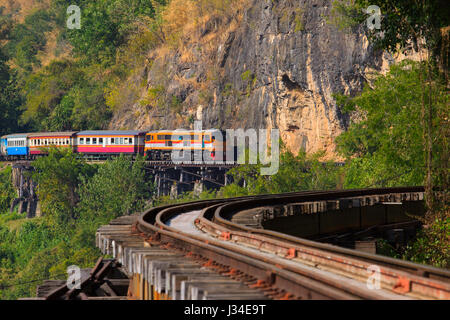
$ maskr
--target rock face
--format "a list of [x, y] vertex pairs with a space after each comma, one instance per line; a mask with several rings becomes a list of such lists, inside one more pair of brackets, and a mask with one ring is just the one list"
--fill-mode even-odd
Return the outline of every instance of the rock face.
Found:
[[386, 62], [382, 53], [372, 50], [361, 28], [350, 33], [339, 31], [336, 26], [326, 22], [331, 9], [331, 0], [289, 0], [253, 0], [246, 2], [245, 6], [232, 17], [211, 16], [193, 32], [181, 38], [183, 45], [164, 51], [156, 49], [148, 55], [152, 63], [146, 67], [147, 87], [141, 92], [140, 101], [125, 107], [115, 118], [111, 124], [111, 128], [170, 129], [192, 127], [193, 119], [202, 118], [204, 128], [279, 128], [282, 140], [290, 150], [296, 153], [302, 148], [309, 153], [325, 149], [328, 158], [335, 157], [334, 138], [345, 129], [349, 119], [342, 115], [333, 98], [334, 93], [354, 94], [362, 89], [368, 70], [380, 70]]

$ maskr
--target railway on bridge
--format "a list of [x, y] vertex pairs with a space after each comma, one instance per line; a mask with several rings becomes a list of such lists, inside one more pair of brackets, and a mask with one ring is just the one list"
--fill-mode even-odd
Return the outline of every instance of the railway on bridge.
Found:
[[[153, 208], [141, 214], [121, 217], [98, 229], [95, 242], [104, 254], [112, 256], [113, 260], [98, 263], [79, 289], [68, 289], [65, 285], [46, 283], [47, 289], [36, 299], [126, 299], [149, 300], [211, 300], [313, 299], [402, 299], [450, 299], [450, 271], [373, 254], [369, 246], [360, 246], [377, 233], [406, 234], [418, 224], [410, 215], [423, 213], [423, 187], [399, 188], [303, 192], [199, 201]], [[105, 280], [113, 263], [130, 279], [126, 296], [113, 288], [101, 291], [99, 286], [124, 280]], [[284, 218], [291, 225], [293, 218], [297, 219], [297, 237], [264, 228], [269, 222]], [[330, 239], [339, 239], [343, 236], [347, 241], [353, 241], [355, 250], [330, 244]]]

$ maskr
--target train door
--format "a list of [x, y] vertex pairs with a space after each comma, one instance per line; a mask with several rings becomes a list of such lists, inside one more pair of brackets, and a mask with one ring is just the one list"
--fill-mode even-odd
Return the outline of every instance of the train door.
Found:
[[5, 155], [6, 157], [6, 152], [7, 140], [6, 138], [2, 138], [0, 141], [0, 153], [1, 155]]

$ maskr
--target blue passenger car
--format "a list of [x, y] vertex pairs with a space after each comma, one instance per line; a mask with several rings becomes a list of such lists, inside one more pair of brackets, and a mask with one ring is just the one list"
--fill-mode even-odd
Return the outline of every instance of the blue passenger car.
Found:
[[27, 157], [29, 151], [27, 138], [28, 134], [12, 134], [5, 137], [2, 137], [6, 139], [5, 147], [6, 151], [6, 156], [11, 157]]

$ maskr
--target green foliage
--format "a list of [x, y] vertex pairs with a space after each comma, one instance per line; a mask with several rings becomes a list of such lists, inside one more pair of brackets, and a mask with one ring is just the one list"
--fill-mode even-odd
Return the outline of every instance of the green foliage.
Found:
[[330, 15], [326, 17], [327, 23], [337, 26], [339, 30], [350, 30], [356, 27], [362, 23], [368, 16], [364, 12], [366, 8], [370, 5], [367, 1], [338, 0], [333, 0]]
[[17, 220], [21, 220], [25, 218], [26, 218], [26, 213], [24, 213], [20, 214], [15, 211], [11, 212], [9, 212], [2, 214], [0, 214], [0, 225], [6, 225], [8, 222]]
[[323, 152], [319, 152], [313, 155], [307, 156], [302, 150], [296, 157], [289, 151], [286, 150], [280, 154], [280, 163], [279, 170], [275, 175], [269, 176], [264, 176], [260, 175], [260, 171], [261, 165], [242, 165], [229, 171], [229, 174], [233, 177], [234, 183], [228, 185], [220, 189], [219, 195], [226, 197], [233, 197], [247, 195], [282, 193], [305, 190], [324, 190], [335, 189], [339, 187], [342, 173], [342, 170], [336, 166], [333, 162], [324, 162], [319, 160], [323, 157]]
[[114, 63], [116, 54], [118, 48], [126, 43], [127, 39], [136, 29], [136, 22], [140, 16], [154, 16], [154, 10], [152, 1], [136, 0], [98, 0], [96, 1], [84, 1], [82, 7], [82, 28], [67, 31], [67, 37], [74, 48], [73, 51], [75, 55], [81, 58], [84, 63], [91, 64], [101, 64], [108, 67]]
[[[143, 0], [74, 0], [70, 4], [78, 5], [82, 10], [82, 28], [71, 30], [66, 27], [67, 15], [66, 10], [68, 5], [66, 0], [54, 0], [27, 15], [22, 23], [15, 23], [11, 16], [3, 14], [4, 9], [0, 9], [0, 43], [5, 43], [4, 51], [7, 55], [0, 53], [0, 106], [4, 111], [0, 116], [0, 134], [9, 133], [17, 130], [22, 126], [31, 131], [45, 131], [99, 129], [105, 128], [112, 115], [111, 103], [106, 103], [107, 92], [106, 88], [115, 86], [110, 84], [123, 81], [130, 72], [130, 68], [142, 63], [148, 49], [147, 42], [153, 39], [140, 40], [138, 34], [152, 34], [143, 30], [144, 19], [153, 17], [155, 13], [154, 5], [159, 6], [166, 4], [164, 0], [149, 1]], [[41, 65], [43, 53], [57, 56], [61, 51], [65, 53], [64, 58], [59, 61], [54, 59], [42, 69]], [[170, 97], [168, 105], [177, 110], [181, 108], [177, 100]], [[15, 70], [10, 70], [7, 64], [8, 60], [14, 66]], [[56, 37], [56, 48], [54, 42], [46, 41], [51, 37]], [[55, 52], [48, 52], [51, 47]]]
[[381, 29], [367, 30], [369, 36], [378, 48], [387, 49], [395, 52], [399, 46], [406, 48], [411, 40], [416, 47], [421, 40], [425, 40], [424, 45], [437, 56], [445, 46], [442, 40], [441, 28], [444, 28], [450, 25], [450, 8], [445, 0], [427, 1], [419, 1], [415, 2], [399, 0], [389, 1], [382, 1], [375, 3], [366, 0], [334, 0], [329, 21], [342, 28], [346, 28], [364, 24], [369, 15], [365, 13], [365, 9], [371, 5], [376, 4], [380, 9], [382, 17], [381, 22]]
[[34, 161], [36, 171], [32, 178], [38, 183], [38, 192], [44, 217], [26, 221], [16, 230], [9, 230], [5, 223], [24, 216], [15, 214], [0, 215], [0, 299], [12, 299], [35, 295], [35, 287], [44, 279], [67, 279], [66, 271], [68, 266], [77, 265], [82, 268], [92, 267], [101, 254], [95, 246], [95, 230], [100, 226], [121, 215], [137, 212], [143, 209], [152, 194], [152, 186], [146, 183], [143, 158], [138, 158], [134, 163], [125, 157], [115, 159], [97, 167], [86, 164], [69, 151], [68, 152], [52, 150], [48, 156]]
[[295, 25], [294, 32], [296, 32], [303, 31], [305, 27], [304, 24], [304, 10], [301, 8], [299, 8], [295, 10], [295, 14], [294, 21]]
[[10, 204], [13, 199], [15, 195], [15, 193], [12, 184], [12, 180], [11, 176], [12, 168], [9, 165], [5, 168], [0, 169], [0, 214], [9, 210]]
[[256, 76], [252, 71], [248, 70], [241, 74], [241, 79], [243, 80], [245, 87], [246, 85], [245, 92], [248, 98], [256, 83]]
[[419, 263], [431, 265], [443, 268], [450, 268], [450, 217], [447, 217], [443, 219], [438, 219], [426, 229], [420, 232], [416, 241], [409, 245], [407, 247], [403, 255], [403, 259]]
[[61, 231], [66, 230], [69, 224], [72, 223], [75, 216], [75, 208], [79, 201], [78, 186], [81, 180], [87, 176], [92, 175], [95, 168], [78, 159], [76, 155], [70, 150], [51, 149], [48, 156], [37, 159], [33, 164], [35, 171], [33, 175], [33, 180], [38, 184], [38, 195], [41, 205], [41, 209], [45, 214], [47, 219], [51, 220], [52, 224], [62, 228]]
[[5, 49], [1, 44], [3, 41], [8, 39], [12, 29], [12, 20], [10, 16], [2, 15], [3, 10], [0, 6], [0, 111], [0, 136], [10, 133], [18, 129], [17, 120], [19, 118], [20, 112], [18, 108], [21, 103], [21, 98], [19, 94], [19, 90], [17, 88], [17, 74], [8, 66], [7, 62], [9, 58], [5, 53]]
[[22, 121], [29, 124], [35, 129], [39, 131], [46, 131], [96, 129], [102, 129], [111, 116], [111, 113], [105, 102], [102, 81], [92, 81], [83, 67], [71, 60], [65, 60], [59, 61], [55, 60], [48, 66], [27, 78], [24, 89], [26, 99], [25, 106], [25, 111], [22, 117]]
[[[348, 130], [342, 134], [336, 139], [338, 149], [348, 160], [348, 169], [344, 186], [349, 188], [409, 185], [419, 185], [423, 183], [425, 162], [423, 146], [423, 126], [421, 120], [421, 107], [422, 93], [427, 97], [429, 92], [422, 87], [419, 78], [423, 70], [419, 64], [411, 62], [404, 62], [398, 65], [392, 66], [387, 76], [380, 76], [376, 79], [371, 88], [367, 86], [359, 96], [353, 98], [347, 97], [338, 101], [344, 101], [346, 110], [357, 109], [362, 118], [359, 122], [352, 123]], [[444, 109], [449, 101], [445, 94], [445, 87], [441, 84], [438, 89], [439, 97], [436, 101], [435, 109]], [[436, 145], [434, 151], [436, 155], [443, 152], [442, 147]]]
[[81, 219], [87, 222], [96, 221], [107, 222], [112, 218], [141, 211], [145, 205], [145, 199], [148, 199], [153, 187], [146, 182], [144, 167], [145, 162], [143, 157], [139, 157], [132, 163], [125, 156], [121, 156], [100, 166], [98, 171], [93, 177], [89, 179], [85, 177], [81, 178], [80, 195], [81, 200], [80, 205]]
[[17, 24], [12, 28], [6, 48], [10, 56], [12, 56], [15, 64], [19, 66], [22, 72], [26, 74], [32, 71], [34, 67], [40, 66], [40, 62], [37, 57], [38, 52], [44, 49], [47, 41], [46, 38], [45, 33], [52, 30], [52, 26], [50, 21], [52, 17], [48, 11], [42, 9], [34, 12], [27, 16], [26, 17], [24, 22], [20, 24]]

